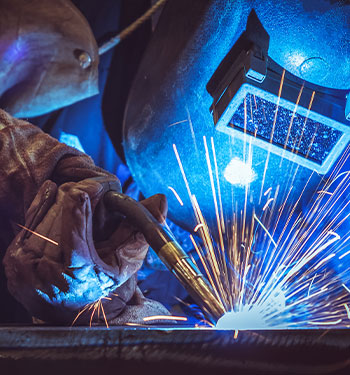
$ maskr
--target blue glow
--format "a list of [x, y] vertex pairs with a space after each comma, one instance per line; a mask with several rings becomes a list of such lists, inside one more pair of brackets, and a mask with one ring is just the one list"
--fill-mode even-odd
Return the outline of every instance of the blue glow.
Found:
[[59, 136], [59, 141], [66, 144], [67, 145], [77, 149], [78, 150], [85, 153], [85, 151], [78, 137], [78, 136], [72, 134], [66, 133], [62, 131], [60, 137]]
[[246, 163], [241, 160], [237, 158], [233, 158], [230, 162], [225, 169], [224, 174], [224, 178], [230, 183], [234, 185], [242, 185], [244, 186], [249, 184], [255, 180], [257, 176], [249, 163]]
[[50, 303], [52, 302], [50, 297], [45, 293], [40, 290], [41, 289], [36, 289], [36, 291], [40, 297], [41, 296], [46, 302]]
[[27, 44], [20, 38], [19, 38], [7, 48], [3, 56], [3, 60], [11, 64], [19, 61], [25, 58], [26, 58], [29, 53], [29, 49], [28, 44]]

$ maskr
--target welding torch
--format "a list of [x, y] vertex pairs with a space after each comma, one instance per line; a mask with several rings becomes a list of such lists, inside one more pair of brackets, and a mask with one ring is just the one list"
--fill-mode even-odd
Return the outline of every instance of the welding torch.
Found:
[[130, 197], [121, 193], [114, 191], [108, 191], [104, 196], [104, 203], [109, 210], [116, 211], [126, 217], [135, 228], [143, 234], [150, 247], [154, 250], [165, 265], [176, 277], [189, 294], [202, 310], [206, 318], [215, 325], [219, 319], [225, 312], [224, 306], [215, 295], [212, 287], [207, 280], [168, 230], [156, 220], [152, 214], [142, 204]]

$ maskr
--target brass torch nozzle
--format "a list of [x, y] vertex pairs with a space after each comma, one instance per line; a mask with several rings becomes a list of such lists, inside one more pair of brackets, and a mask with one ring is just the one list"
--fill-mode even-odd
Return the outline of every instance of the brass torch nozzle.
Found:
[[130, 197], [114, 191], [110, 191], [105, 194], [104, 199], [106, 206], [113, 210], [125, 215], [138, 230], [143, 233], [148, 243], [170, 271], [174, 274], [190, 295], [202, 310], [208, 320], [214, 324], [224, 315], [225, 311], [224, 307], [215, 295], [211, 286], [207, 280], [170, 233], [153, 216], [143, 205]]

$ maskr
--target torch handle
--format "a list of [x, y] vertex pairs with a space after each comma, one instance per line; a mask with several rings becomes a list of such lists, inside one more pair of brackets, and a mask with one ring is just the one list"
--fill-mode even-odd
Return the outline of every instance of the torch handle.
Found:
[[191, 260], [169, 231], [157, 221], [149, 211], [140, 203], [128, 196], [114, 191], [108, 191], [104, 197], [104, 202], [109, 209], [121, 213], [144, 235], [146, 240], [162, 261], [166, 266], [177, 278], [197, 304], [201, 307], [207, 319], [215, 324], [218, 320], [225, 312], [225, 310], [222, 304], [215, 295], [213, 289], [207, 280], [202, 274], [196, 265]]

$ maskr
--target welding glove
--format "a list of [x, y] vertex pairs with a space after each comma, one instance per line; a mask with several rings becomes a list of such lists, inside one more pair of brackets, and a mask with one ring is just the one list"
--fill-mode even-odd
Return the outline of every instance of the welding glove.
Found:
[[[136, 274], [142, 264], [148, 249], [144, 236], [129, 224], [127, 220], [121, 217], [117, 213], [109, 215], [103, 203], [103, 195], [110, 190], [120, 191], [120, 186], [113, 178], [101, 178], [94, 179], [86, 179], [77, 183], [69, 182], [59, 187], [48, 179], [41, 187], [26, 215], [25, 224], [15, 238], [8, 249], [4, 261], [9, 290], [26, 308], [35, 317], [46, 322], [68, 324], [73, 322], [79, 313], [79, 322], [85, 324], [91, 317], [92, 312], [97, 311], [92, 321], [103, 315], [108, 320], [114, 319], [123, 312], [130, 300], [130, 307], [126, 311], [126, 317], [120, 318], [120, 322], [127, 321], [140, 321], [140, 317], [150, 314], [167, 314], [167, 310], [157, 303], [146, 301], [140, 291], [136, 289]], [[142, 202], [160, 222], [164, 220], [167, 208], [165, 196], [157, 195]], [[92, 305], [101, 299], [102, 308], [96, 303], [97, 310], [92, 308], [80, 314], [81, 310]], [[118, 227], [109, 236], [114, 222]], [[93, 227], [93, 221], [98, 221], [97, 226]]]
[[[142, 262], [148, 247], [142, 235], [117, 214], [108, 213], [103, 204], [102, 197], [107, 189], [120, 191], [120, 184], [115, 176], [95, 166], [90, 157], [58, 141], [27, 122], [14, 118], [0, 109], [0, 251], [7, 250], [4, 262], [9, 290], [28, 310], [32, 315], [46, 322], [69, 324], [83, 307], [102, 298], [108, 319], [114, 319], [123, 312], [128, 304], [139, 307], [141, 318], [145, 303], [140, 297], [136, 285], [136, 273]], [[144, 201], [144, 205], [160, 220], [166, 215], [166, 201], [164, 196], [155, 196]], [[166, 313], [160, 304], [154, 303], [154, 314]], [[86, 315], [80, 314], [81, 323], [87, 323]]]

